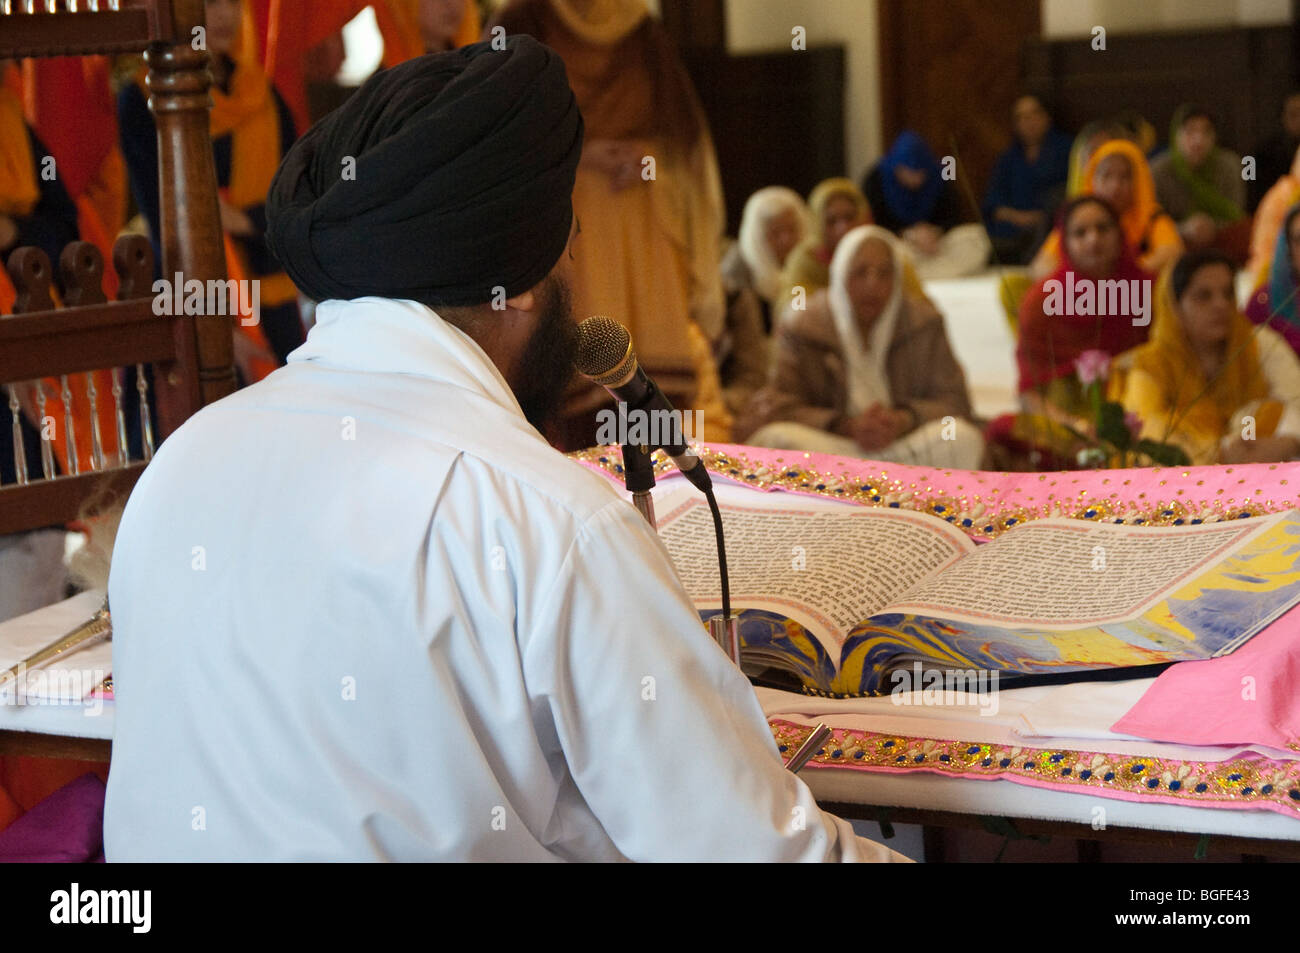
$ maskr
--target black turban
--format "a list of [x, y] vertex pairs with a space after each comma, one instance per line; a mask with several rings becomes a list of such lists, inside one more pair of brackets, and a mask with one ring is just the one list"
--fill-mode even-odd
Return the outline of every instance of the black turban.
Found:
[[551, 270], [567, 245], [572, 221], [571, 198], [585, 127], [560, 57], [528, 35], [510, 35], [503, 50], [483, 42], [445, 53], [421, 56], [373, 76], [340, 107], [319, 122], [295, 143], [278, 169], [267, 199], [267, 242], [299, 289], [314, 300], [349, 299], [371, 295], [420, 301], [432, 307], [482, 304], [491, 300], [498, 285], [511, 297], [536, 286]]

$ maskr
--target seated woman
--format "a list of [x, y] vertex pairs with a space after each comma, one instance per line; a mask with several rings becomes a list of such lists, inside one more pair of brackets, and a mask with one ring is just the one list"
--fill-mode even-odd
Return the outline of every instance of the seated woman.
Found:
[[1235, 304], [1233, 262], [1219, 251], [1187, 252], [1157, 284], [1151, 340], [1127, 357], [1129, 367], [1121, 399], [1126, 409], [1136, 413], [1142, 422], [1142, 436], [1181, 445], [1194, 465], [1285, 461], [1300, 456], [1300, 359], [1280, 335], [1267, 326], [1252, 326]]
[[1169, 149], [1150, 162], [1158, 202], [1178, 224], [1183, 241], [1188, 248], [1218, 247], [1242, 264], [1247, 257], [1250, 227], [1244, 208], [1247, 197], [1240, 156], [1218, 146], [1215, 123], [1207, 110], [1186, 103], [1177, 109], [1172, 120]]
[[[1183, 252], [1183, 243], [1175, 223], [1157, 203], [1151, 172], [1143, 154], [1133, 142], [1124, 139], [1106, 141], [1094, 152], [1085, 168], [1083, 177], [1089, 193], [1105, 199], [1118, 213], [1125, 241], [1135, 254], [1138, 264], [1149, 272], [1156, 273]], [[1061, 234], [1059, 228], [1051, 233], [1031, 265], [1031, 277], [1039, 281], [1051, 274], [1060, 264]]]
[[725, 402], [733, 414], [738, 413], [767, 379], [768, 339], [772, 325], [772, 305], [780, 290], [781, 269], [795, 246], [805, 238], [809, 228], [807, 208], [801, 196], [786, 187], [772, 186], [756, 191], [746, 202], [739, 230], [739, 239], [724, 254], [721, 265], [722, 282], [726, 301], [726, 321], [723, 332], [714, 347]]
[[1065, 133], [1053, 127], [1050, 115], [1038, 96], [1024, 95], [1016, 100], [1013, 109], [1014, 141], [998, 158], [991, 175], [982, 210], [998, 261], [1003, 264], [1025, 265], [1045, 237], [1054, 213], [1064, 196], [1072, 142]]
[[922, 138], [913, 131], [905, 131], [899, 135], [888, 152], [864, 178], [863, 189], [875, 223], [903, 238], [912, 255], [916, 272], [921, 279], [958, 277], [978, 271], [987, 261], [990, 249], [988, 238], [981, 225], [965, 225], [960, 197], [951, 184], [943, 179], [940, 164]]
[[1127, 138], [1126, 128], [1115, 119], [1101, 119], [1087, 123], [1074, 138], [1070, 153], [1065, 196], [1067, 200], [1077, 197], [1088, 191], [1088, 184], [1084, 175], [1092, 156], [1100, 146], [1111, 140]]
[[[829, 285], [829, 264], [840, 240], [854, 227], [872, 223], [868, 202], [854, 183], [846, 178], [831, 178], [819, 183], [809, 196], [808, 216], [812, 233], [803, 239], [788, 256], [779, 281], [779, 291], [773, 303], [773, 325], [778, 324], [781, 312], [791, 308], [797, 289], [802, 289], [804, 303], [815, 292]], [[904, 284], [909, 293], [924, 298], [923, 288], [912, 263], [909, 259], [904, 265]]]
[[747, 200], [740, 223], [738, 240], [723, 255], [721, 266], [724, 289], [730, 294], [744, 290], [753, 292], [759, 300], [765, 333], [770, 333], [773, 319], [772, 306], [781, 291], [781, 272], [795, 248], [808, 237], [810, 212], [802, 197], [792, 190], [781, 186], [770, 186], [757, 191]]
[[805, 296], [811, 296], [815, 291], [827, 287], [829, 279], [829, 264], [839, 242], [852, 228], [872, 222], [867, 200], [851, 180], [837, 177], [821, 181], [809, 195], [808, 207], [812, 233], [805, 237], [789, 254], [781, 273], [773, 318], [775, 324], [781, 310], [790, 307], [795, 289], [802, 288]]
[[[1152, 276], [1134, 262], [1131, 250], [1126, 246], [1118, 215], [1111, 206], [1097, 196], [1085, 195], [1068, 202], [1061, 212], [1059, 230], [1065, 237], [1063, 258], [1056, 270], [1027, 294], [1021, 306], [1016, 352], [1022, 413], [1002, 415], [991, 422], [985, 433], [1001, 469], [1069, 469], [1076, 466], [1071, 453], [1075, 439], [1052, 424], [1066, 424], [1077, 429], [1086, 429], [1087, 399], [1075, 373], [1075, 361], [1086, 351], [1101, 351], [1112, 357], [1147, 340]], [[1111, 310], [1109, 295], [1104, 309], [1096, 306], [1102, 301], [1096, 282], [1121, 281], [1128, 294], [1114, 298], [1114, 313], [1079, 313]], [[1092, 307], [1076, 308], [1067, 291], [1087, 283], [1093, 283]], [[1142, 308], [1144, 290], [1147, 311]]]
[[905, 248], [887, 231], [875, 226], [858, 226], [841, 240], [830, 265], [830, 288], [811, 297], [806, 310], [784, 312], [778, 323], [773, 367], [766, 386], [756, 396], [738, 430], [754, 445], [960, 469], [978, 469], [983, 455], [983, 442], [978, 429], [966, 419], [971, 413], [964, 372], [951, 352], [942, 317], [926, 299], [907, 293], [904, 281]]
[[1296, 297], [1300, 282], [1300, 203], [1292, 206], [1283, 222], [1275, 246], [1274, 258], [1268, 271], [1252, 293], [1245, 310], [1246, 316], [1255, 324], [1267, 324], [1282, 335], [1296, 352], [1300, 355], [1300, 325]]

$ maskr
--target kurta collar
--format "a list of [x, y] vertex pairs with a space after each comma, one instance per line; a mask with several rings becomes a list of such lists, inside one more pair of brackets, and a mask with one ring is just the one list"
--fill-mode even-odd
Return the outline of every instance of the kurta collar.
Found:
[[427, 306], [411, 300], [365, 297], [353, 300], [328, 300], [317, 305], [316, 320], [305, 343], [288, 355], [288, 364], [312, 363], [322, 367], [361, 372], [407, 374], [440, 381], [477, 393], [523, 417], [516, 397], [496, 365], [471, 337], [445, 320]]

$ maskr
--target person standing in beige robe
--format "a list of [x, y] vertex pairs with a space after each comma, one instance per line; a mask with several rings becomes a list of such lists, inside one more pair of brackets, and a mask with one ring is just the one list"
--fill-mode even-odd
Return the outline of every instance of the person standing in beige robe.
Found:
[[[495, 28], [532, 35], [560, 54], [585, 121], [586, 139], [572, 199], [587, 253], [574, 262], [572, 290], [576, 315], [604, 314], [629, 327], [639, 361], [678, 409], [702, 410], [704, 432], [690, 435], [697, 439], [727, 440], [732, 428], [710, 346], [723, 331], [725, 303], [718, 266], [725, 215], [716, 158], [706, 119], [686, 71], [661, 25], [650, 16], [643, 0], [511, 0], [486, 24], [484, 38], [490, 40]], [[567, 439], [585, 446], [593, 442], [595, 410], [609, 401], [594, 385], [583, 384], [569, 398]]]

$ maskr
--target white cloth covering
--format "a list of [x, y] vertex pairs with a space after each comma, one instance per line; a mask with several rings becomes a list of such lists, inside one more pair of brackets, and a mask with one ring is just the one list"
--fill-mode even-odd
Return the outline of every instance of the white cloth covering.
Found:
[[109, 589], [114, 620], [115, 738], [105, 815], [107, 859], [672, 860], [901, 860], [900, 854], [853, 835], [848, 823], [820, 811], [803, 781], [785, 771], [752, 688], [706, 634], [658, 538], [608, 482], [555, 452], [526, 421], [500, 373], [474, 341], [420, 304], [369, 298], [322, 303], [307, 342], [267, 379], [201, 411], [167, 440], [134, 490], [117, 538]]

